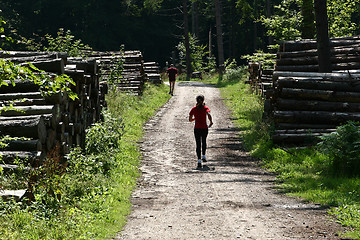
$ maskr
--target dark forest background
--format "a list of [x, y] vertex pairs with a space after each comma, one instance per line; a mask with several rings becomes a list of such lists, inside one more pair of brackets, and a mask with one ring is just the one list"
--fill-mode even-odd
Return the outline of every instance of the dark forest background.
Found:
[[[70, 31], [75, 37], [96, 50], [104, 51], [109, 50], [119, 50], [121, 45], [124, 45], [126, 50], [138, 50], [142, 51], [145, 61], [156, 61], [162, 66], [173, 57], [176, 56], [176, 45], [181, 41], [184, 33], [183, 26], [184, 22], [182, 8], [183, 1], [171, 0], [70, 0], [0, 0], [1, 15], [7, 24], [5, 33], [30, 38], [43, 37], [46, 33], [55, 36], [60, 27]], [[252, 53], [258, 49], [268, 51], [267, 46], [279, 40], [284, 40], [277, 36], [269, 37], [268, 29], [272, 27], [264, 20], [274, 19], [272, 28], [280, 28], [280, 33], [273, 32], [273, 34], [289, 35], [285, 40], [290, 40], [301, 38], [301, 33], [294, 32], [291, 28], [302, 29], [301, 16], [296, 14], [302, 13], [302, 0], [221, 0], [221, 9], [224, 52], [225, 59], [232, 58], [240, 62], [242, 55]], [[195, 34], [201, 44], [208, 46], [211, 38], [211, 52], [216, 56], [217, 52], [216, 35], [215, 9], [213, 0], [188, 0], [187, 4], [189, 15], [189, 28], [191, 33]], [[359, 19], [359, 3], [351, 13], [349, 22], [356, 24]], [[292, 22], [277, 21], [275, 17], [292, 18]], [[328, 5], [335, 4], [341, 4], [349, 1], [344, 0], [340, 1], [328, 1]], [[21, 50], [22, 46], [18, 44], [7, 47], [16, 50]], [[357, 34], [359, 30], [357, 25], [351, 29], [351, 34]], [[349, 34], [345, 32], [337, 35], [344, 35]], [[286, 9], [279, 9], [280, 5]], [[355, 4], [359, 0], [354, 0]]]

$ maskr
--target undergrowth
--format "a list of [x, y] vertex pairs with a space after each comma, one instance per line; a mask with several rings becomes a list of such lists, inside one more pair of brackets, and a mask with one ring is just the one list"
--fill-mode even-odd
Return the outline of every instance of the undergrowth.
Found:
[[239, 130], [239, 136], [242, 140], [243, 147], [255, 157], [261, 160], [263, 167], [270, 171], [276, 173], [278, 186], [280, 192], [312, 202], [321, 204], [329, 209], [329, 214], [334, 216], [335, 220], [345, 226], [349, 227], [349, 232], [339, 234], [356, 239], [360, 239], [360, 190], [359, 163], [360, 152], [358, 136], [360, 131], [351, 123], [339, 128], [337, 132], [323, 138], [322, 147], [318, 146], [305, 149], [286, 149], [274, 145], [269, 136], [272, 129], [271, 124], [262, 118], [263, 110], [263, 100], [252, 92], [250, 86], [246, 83], [247, 75], [244, 70], [241, 77], [229, 80], [226, 75], [221, 79], [217, 77], [205, 80], [216, 84], [219, 88], [227, 106], [231, 109], [233, 122]]
[[107, 95], [108, 109], [104, 114], [105, 121], [94, 125], [87, 133], [85, 151], [78, 148], [73, 150], [66, 160], [59, 157], [55, 149], [51, 157], [46, 160], [42, 168], [36, 170], [36, 175], [41, 179], [34, 184], [34, 200], [30, 205], [26, 202], [0, 202], [0, 239], [105, 239], [110, 238], [120, 231], [126, 221], [126, 217], [130, 211], [130, 196], [139, 175], [138, 168], [140, 153], [138, 146], [138, 142], [142, 137], [144, 123], [154, 114], [156, 110], [168, 100], [167, 87], [163, 85], [147, 85], [143, 96], [132, 96], [120, 93]]

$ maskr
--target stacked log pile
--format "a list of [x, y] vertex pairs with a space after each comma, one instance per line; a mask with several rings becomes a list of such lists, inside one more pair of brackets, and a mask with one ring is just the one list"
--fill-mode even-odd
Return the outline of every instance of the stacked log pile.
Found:
[[124, 69], [122, 75], [122, 76], [125, 81], [124, 81], [120, 84], [118, 84], [117, 89], [121, 91], [124, 91], [137, 94], [137, 95], [141, 95], [142, 93], [145, 81], [145, 76], [142, 53], [139, 51], [125, 51], [124, 58]]
[[158, 63], [154, 62], [144, 62], [144, 66], [145, 80], [151, 83], [157, 84], [161, 84], [162, 82], [161, 76], [160, 74], [159, 67]]
[[251, 87], [252, 90], [257, 93], [260, 80], [260, 68], [261, 64], [257, 62], [249, 62], [248, 67], [249, 76], [247, 84], [248, 83], [249, 83]]
[[330, 39], [331, 53], [332, 73], [318, 73], [318, 62], [316, 40], [289, 41], [281, 42], [278, 54], [277, 52], [276, 70], [273, 75], [273, 93], [265, 103], [265, 111], [264, 115], [273, 117], [276, 130], [272, 136], [274, 143], [285, 145], [291, 144], [298, 145], [304, 145], [312, 144], [319, 141], [319, 136], [334, 131], [336, 127], [350, 120], [355, 121], [359, 121], [360, 111], [360, 100], [359, 96], [360, 72], [360, 37], [350, 37], [346, 38], [336, 38]]
[[269, 95], [273, 93], [273, 85], [272, 76], [274, 69], [264, 68], [261, 63], [255, 62], [250, 62], [248, 66], [249, 75], [249, 79], [248, 82], [251, 86], [252, 90], [257, 94], [259, 94], [264, 98], [269, 98]]
[[[18, 52], [0, 52], [0, 56], [25, 66], [30, 58], [33, 64], [50, 75], [54, 72], [57, 73], [65, 73], [71, 77], [77, 86], [72, 86], [72, 91], [77, 94], [78, 98], [74, 101], [70, 99], [65, 93], [56, 94], [50, 97], [43, 97], [39, 90], [39, 86], [29, 81], [16, 81], [16, 85], [0, 86], [0, 100], [3, 106], [11, 104], [14, 106], [14, 110], [1, 112], [0, 123], [0, 131], [1, 135], [7, 135], [13, 138], [21, 138], [14, 140], [8, 140], [8, 146], [1, 150], [3, 161], [2, 168], [12, 170], [16, 168], [14, 161], [15, 158], [21, 158], [28, 161], [33, 168], [41, 165], [44, 159], [54, 148], [57, 143], [60, 145], [60, 154], [64, 155], [68, 153], [71, 146], [84, 146], [85, 138], [85, 129], [95, 122], [100, 120], [102, 107], [106, 105], [105, 98], [107, 91], [107, 85], [99, 83], [98, 67], [96, 61], [87, 61], [80, 59], [71, 59], [66, 57], [66, 54], [60, 53]], [[8, 195], [6, 191], [0, 194], [1, 195]]]
[[350, 120], [355, 121], [360, 121], [360, 74], [333, 73], [281, 72], [275, 72], [273, 76], [274, 77], [275, 91], [273, 102], [273, 117], [276, 131], [272, 137], [275, 144], [311, 144], [319, 140], [317, 137], [335, 130], [337, 126], [345, 123]]
[[[300, 41], [281, 41], [279, 50], [277, 54], [276, 71], [301, 72], [319, 72], [316, 40], [304, 40]], [[344, 72], [349, 71], [356, 72], [360, 72], [360, 36], [355, 37], [335, 38], [330, 39], [331, 55], [331, 60], [333, 72]]]
[[[140, 51], [119, 51], [117, 52], [94, 52], [90, 55], [90, 59], [94, 59], [98, 62], [100, 70], [100, 77], [101, 81], [107, 82], [111, 82], [115, 84], [118, 91], [122, 91], [127, 92], [138, 95], [142, 94], [145, 78], [143, 59], [142, 55]], [[121, 75], [121, 79], [115, 78], [113, 74], [122, 71]]]

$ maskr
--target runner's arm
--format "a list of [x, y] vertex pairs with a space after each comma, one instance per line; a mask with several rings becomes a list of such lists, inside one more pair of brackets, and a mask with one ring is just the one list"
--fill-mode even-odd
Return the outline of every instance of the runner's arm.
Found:
[[189, 115], [189, 122], [191, 122], [195, 120], [194, 115]]
[[213, 125], [212, 118], [211, 114], [208, 112], [207, 113], [208, 118], [210, 122], [210, 123], [208, 127], [211, 127]]

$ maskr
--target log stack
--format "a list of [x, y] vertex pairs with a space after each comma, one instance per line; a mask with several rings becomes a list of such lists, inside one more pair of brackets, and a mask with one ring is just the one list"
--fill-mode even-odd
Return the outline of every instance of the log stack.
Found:
[[275, 92], [273, 101], [273, 118], [276, 129], [272, 137], [274, 142], [280, 144], [311, 144], [317, 141], [317, 137], [335, 130], [336, 127], [349, 121], [360, 121], [360, 74], [333, 73], [283, 72], [275, 72], [273, 76], [275, 87]]
[[159, 67], [158, 63], [154, 62], [144, 62], [144, 69], [145, 77], [145, 81], [147, 81], [151, 83], [157, 84], [161, 84], [162, 82], [161, 76], [160, 74]]
[[[279, 50], [277, 54], [276, 71], [299, 72], [319, 72], [316, 40], [303, 40], [299, 41], [281, 41]], [[345, 72], [350, 71], [354, 73], [360, 72], [360, 35], [355, 37], [334, 38], [330, 39], [331, 57], [331, 61], [333, 72]]]
[[132, 93], [137, 95], [141, 95], [142, 93], [145, 81], [144, 63], [142, 53], [139, 51], [125, 51], [124, 58], [124, 69], [122, 75], [124, 81], [121, 81], [118, 85], [117, 83], [117, 88], [118, 90], [127, 92]]
[[269, 98], [269, 97], [273, 92], [273, 85], [272, 76], [274, 69], [272, 68], [264, 67], [261, 63], [257, 62], [250, 62], [248, 65], [249, 77], [248, 82], [251, 86], [252, 90], [257, 94], [259, 94], [264, 98]]
[[[100, 78], [102, 82], [111, 82], [115, 84], [117, 90], [130, 93], [130, 94], [141, 95], [145, 81], [145, 77], [143, 59], [142, 55], [140, 51], [120, 51], [116, 52], [93, 52], [89, 57], [90, 59], [94, 59], [98, 62], [100, 70]], [[121, 79], [119, 79], [112, 74], [117, 72], [121, 72]]]
[[264, 111], [264, 116], [271, 116], [274, 122], [275, 127], [275, 131], [272, 136], [274, 143], [284, 145], [304, 145], [312, 144], [320, 140], [318, 137], [324, 134], [335, 130], [337, 126], [345, 123], [350, 120], [355, 121], [359, 121], [360, 111], [359, 85], [360, 81], [360, 37], [335, 38], [330, 39], [331, 53], [332, 73], [318, 73], [318, 61], [316, 40], [287, 41], [281, 42], [276, 61], [275, 71], [272, 78], [273, 82], [273, 88], [268, 98], [265, 102]]
[[248, 65], [248, 69], [247, 69], [249, 73], [248, 84], [250, 84], [252, 90], [257, 93], [258, 92], [258, 88], [260, 80], [260, 68], [261, 64], [257, 62], [249, 62]]
[[[11, 103], [14, 107], [14, 110], [1, 112], [0, 117], [0, 129], [1, 135], [7, 135], [13, 138], [19, 138], [15, 140], [9, 140], [7, 147], [3, 148], [0, 153], [3, 159], [2, 168], [11, 170], [16, 169], [14, 162], [14, 158], [21, 158], [28, 161], [33, 168], [41, 165], [43, 160], [53, 149], [58, 142], [60, 146], [60, 154], [65, 155], [69, 152], [70, 147], [77, 146], [84, 147], [85, 139], [85, 129], [101, 118], [102, 107], [106, 106], [105, 95], [107, 92], [107, 87], [106, 83], [100, 84], [98, 70], [97, 62], [92, 60], [85, 60], [73, 58], [67, 58], [65, 54], [61, 53], [51, 53], [53, 54], [34, 52], [7, 52], [1, 51], [0, 56], [22, 65], [27, 65], [30, 58], [33, 65], [46, 72], [50, 77], [54, 73], [65, 73], [71, 77], [77, 86], [72, 86], [72, 91], [76, 93], [79, 98], [74, 101], [69, 98], [66, 93], [59, 93], [49, 97], [43, 97], [39, 90], [39, 86], [29, 81], [24, 81], [16, 80], [16, 85], [0, 86], [0, 101], [3, 106], [7, 106]], [[4, 191], [0, 196], [4, 194], [8, 196], [9, 191]]]

